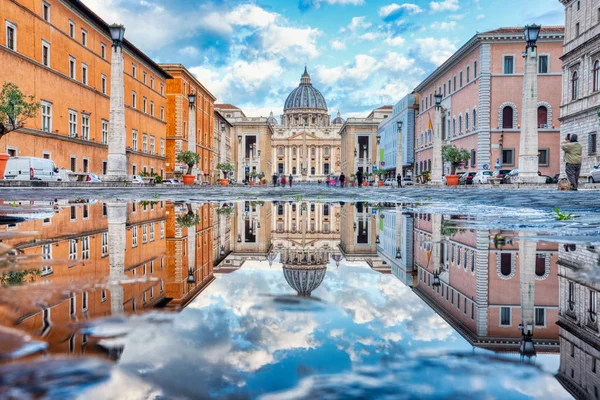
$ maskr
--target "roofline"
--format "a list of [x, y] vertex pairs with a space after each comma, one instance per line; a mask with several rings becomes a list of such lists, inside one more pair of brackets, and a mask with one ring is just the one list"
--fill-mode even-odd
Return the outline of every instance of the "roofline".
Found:
[[233, 124], [230, 123], [227, 119], [227, 118], [222, 115], [221, 112], [215, 109], [214, 112], [214, 113], [218, 115], [228, 124], [229, 124], [230, 127], [233, 127]]
[[[98, 25], [103, 30], [106, 35], [110, 38], [109, 24], [79, 0], [64, 0], [75, 9], [79, 11]], [[124, 39], [123, 43], [126, 49], [127, 49], [147, 63], [166, 79], [171, 79], [172, 77], [147, 55], [130, 42], [128, 39]]]
[[[459, 60], [463, 58], [465, 55], [484, 41], [496, 39], [501, 39], [522, 38], [522, 34], [504, 33], [496, 33], [492, 30], [487, 32], [477, 33], [462, 46], [451, 56], [443, 63], [438, 67], [413, 90], [413, 92], [420, 93], [425, 88], [435, 81], [449, 69]], [[540, 32], [538, 41], [545, 41], [542, 39], [547, 39], [547, 41], [552, 41], [552, 38], [558, 35], [561, 40], [564, 40], [564, 26], [562, 33], [554, 32]]]
[[177, 70], [177, 71], [181, 70], [192, 80], [206, 92], [213, 100], [213, 102], [216, 101], [216, 97], [193, 75], [183, 64], [176, 64], [166, 63], [164, 64], [162, 63], [158, 65], [167, 72]]

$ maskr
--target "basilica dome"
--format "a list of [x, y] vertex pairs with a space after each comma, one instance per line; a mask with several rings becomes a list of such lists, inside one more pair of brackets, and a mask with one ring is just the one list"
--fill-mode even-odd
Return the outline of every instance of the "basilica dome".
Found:
[[306, 68], [306, 66], [302, 76], [300, 85], [289, 94], [284, 104], [284, 112], [290, 110], [309, 109], [327, 111], [327, 105], [325, 100], [320, 91], [312, 86], [311, 80]]

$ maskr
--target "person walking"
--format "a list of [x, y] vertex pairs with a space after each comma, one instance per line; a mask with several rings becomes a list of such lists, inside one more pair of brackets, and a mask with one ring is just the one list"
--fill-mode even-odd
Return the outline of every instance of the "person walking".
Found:
[[571, 190], [578, 191], [578, 181], [580, 176], [582, 159], [582, 147], [578, 140], [578, 136], [575, 134], [570, 134], [570, 142], [562, 142], [561, 148], [565, 153], [565, 160], [566, 166], [565, 171], [568, 179], [571, 184]]
[[289, 187], [291, 188], [293, 184], [293, 176], [294, 175], [290, 174], [288, 180], [289, 178]]
[[285, 175], [282, 175], [281, 180], [280, 178], [281, 186], [284, 187], [286, 186], [286, 179]]
[[362, 171], [358, 170], [356, 174], [357, 183], [359, 188], [362, 186], [363, 180], [363, 175]]
[[278, 182], [278, 177], [276, 173], [274, 172], [272, 176], [272, 179], [273, 187], [276, 187]]
[[396, 178], [397, 182], [398, 188], [402, 188], [402, 177], [400, 173], [398, 173]]
[[339, 178], [340, 183], [340, 187], [343, 188], [345, 184], [345, 176], [343, 172], [342, 172]]

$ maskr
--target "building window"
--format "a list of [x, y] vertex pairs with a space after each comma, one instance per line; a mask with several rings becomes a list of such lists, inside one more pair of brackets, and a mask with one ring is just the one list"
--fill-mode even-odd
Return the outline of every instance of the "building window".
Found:
[[150, 86], [153, 90], [154, 88], [154, 78], [152, 77], [150, 77]]
[[135, 108], [136, 108], [137, 102], [137, 96], [135, 91], [132, 91], [132, 107]]
[[[151, 223], [150, 226], [150, 240], [151, 242], [155, 240], [155, 228], [154, 223]], [[152, 267], [152, 264], [151, 265]]]
[[81, 253], [82, 260], [86, 260], [90, 258], [90, 237], [88, 236], [84, 236], [86, 237], [82, 237], [82, 255]]
[[137, 72], [137, 68], [135, 64], [132, 64], [132, 75], [135, 79], [136, 78]]
[[87, 31], [84, 29], [83, 28], [81, 32], [82, 36], [82, 40], [81, 41], [82, 45], [87, 47]]
[[477, 61], [474, 61], [473, 67], [473, 71], [474, 73], [473, 75], [475, 80], [477, 77]]
[[[86, 158], [85, 157], [82, 161], [82, 172], [86, 173], [89, 172], [89, 160]], [[83, 207], [84, 213], [84, 218], [87, 218], [87, 210], [88, 212], [87, 205]]]
[[48, 102], [42, 100], [41, 104], [42, 126], [41, 124], [42, 130], [42, 131], [47, 132], [51, 132], [52, 130], [52, 104]]
[[[77, 247], [78, 247], [77, 243], [77, 239], [70, 239], [69, 242], [69, 259], [72, 260], [76, 260], [77, 258]], [[72, 207], [72, 211], [73, 209], [75, 207]]]
[[142, 243], [146, 243], [148, 241], [147, 224], [143, 224], [145, 225], [142, 225]]
[[77, 137], [77, 125], [78, 115], [77, 111], [69, 110], [69, 136], [72, 137]]
[[595, 132], [589, 134], [588, 143], [588, 153], [591, 154], [596, 154], [597, 150], [597, 133]]
[[577, 38], [580, 34], [580, 25], [581, 24], [577, 23], [575, 25], [575, 35]]
[[574, 282], [569, 282], [568, 285], [568, 306], [570, 311], [574, 311], [575, 307], [575, 291]]
[[444, 82], [443, 89], [443, 96], [446, 97], [446, 85]]
[[101, 43], [101, 57], [104, 59], [106, 59], [106, 45], [103, 43]]
[[510, 326], [511, 324], [511, 311], [510, 307], [500, 307], [500, 326]]
[[160, 86], [160, 94], [163, 95], [164, 95], [164, 86], [162, 83]]
[[315, 168], [313, 167], [311, 167], [311, 175], [315, 175]]
[[142, 152], [147, 153], [148, 151], [148, 136], [147, 134], [143, 134]]
[[144, 70], [143, 75], [143, 83], [146, 84], [147, 80], [147, 74]]
[[535, 326], [545, 326], [545, 309], [543, 308], [535, 308], [535, 316], [534, 320]]
[[572, 100], [577, 100], [578, 96], [578, 75], [577, 71], [574, 71], [572, 75], [571, 84]]
[[76, 59], [72, 56], [70, 56], [69, 59], [69, 74], [70, 78], [75, 79], [76, 79]]
[[513, 74], [514, 72], [514, 57], [512, 56], [504, 56], [503, 59], [503, 73], [506, 74]]
[[473, 129], [476, 129], [477, 127], [477, 116], [476, 111], [474, 108], [472, 115], [472, 123]]
[[548, 123], [548, 110], [546, 106], [539, 106], [538, 109], [538, 128], [543, 129], [547, 129], [549, 124]]
[[85, 114], [82, 114], [82, 139], [87, 140], [91, 139], [90, 138], [90, 116]]
[[511, 166], [514, 165], [514, 149], [503, 149], [502, 152], [502, 164], [507, 166]]
[[161, 107], [160, 112], [160, 119], [164, 121], [164, 107]]
[[456, 86], [457, 88], [456, 82], [457, 84], [456, 77], [455, 75], [453, 78], [453, 91], [456, 91]]
[[538, 73], [541, 74], [547, 74], [549, 71], [549, 56], [547, 55], [540, 55], [538, 58]]
[[102, 94], [107, 94], [107, 79], [106, 75], [102, 74], [101, 77], [101, 88]]
[[462, 89], [463, 86], [463, 73], [464, 72], [460, 71], [459, 76], [459, 84]]
[[538, 160], [539, 166], [549, 166], [549, 150], [548, 148], [538, 149]]
[[165, 139], [160, 138], [160, 155], [164, 157], [165, 155]]
[[138, 145], [138, 133], [136, 130], [132, 130], [132, 147], [134, 151], [137, 151]]
[[466, 83], [469, 83], [470, 81], [470, 68], [468, 65], [466, 68]]
[[593, 68], [593, 91], [597, 91], [600, 90], [600, 60], [596, 60], [594, 63]]
[[75, 22], [71, 20], [69, 22], [69, 36], [72, 38], [76, 37], [75, 36], [74, 31], [75, 33]]
[[147, 113], [147, 98], [145, 97], [143, 97], [143, 112], [146, 113]]
[[86, 85], [88, 84], [88, 66], [84, 63], [82, 63], [82, 83]]
[[133, 226], [135, 227], [132, 227], [132, 247], [137, 247], [138, 243], [137, 230], [137, 226]]
[[463, 132], [462, 117], [463, 116], [459, 115], [458, 120], [458, 128], [459, 134], [462, 134]]
[[17, 34], [16, 25], [10, 22], [6, 21], [6, 47], [11, 50], [16, 51], [17, 47], [16, 44], [17, 44], [16, 40]]
[[43, 40], [42, 43], [42, 64], [47, 67], [50, 67], [50, 43], [47, 42]]
[[589, 301], [588, 308], [589, 320], [592, 322], [596, 322], [597, 318], [597, 292], [595, 291], [590, 290], [589, 293]]
[[473, 149], [471, 151], [471, 156], [470, 158], [471, 162], [471, 166], [472, 168], [476, 167], [476, 151], [477, 150]]
[[105, 175], [107, 174], [107, 161], [102, 161], [102, 174]]
[[42, 14], [43, 18], [46, 22], [50, 22], [50, 4], [44, 1], [43, 3]]
[[[70, 169], [72, 172], [76, 172], [77, 170], [77, 158], [75, 157], [70, 157]], [[73, 212], [74, 207], [72, 207], [71, 211]]]
[[154, 136], [150, 136], [150, 154], [155, 154], [155, 138]]
[[465, 130], [468, 131], [469, 129], [469, 113], [470, 112], [466, 111], [465, 116]]
[[154, 103], [152, 100], [150, 103], [150, 115], [153, 116], [154, 116]]
[[505, 129], [512, 129], [514, 128], [513, 123], [514, 109], [510, 106], [505, 106], [502, 111], [502, 128]]

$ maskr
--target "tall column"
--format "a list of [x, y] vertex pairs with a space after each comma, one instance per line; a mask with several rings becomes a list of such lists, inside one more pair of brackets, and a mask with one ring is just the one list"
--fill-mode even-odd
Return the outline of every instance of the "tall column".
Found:
[[112, 315], [118, 315], [123, 313], [124, 309], [124, 294], [123, 281], [125, 277], [125, 263], [126, 233], [127, 203], [115, 203], [109, 202], [107, 206], [108, 232], [109, 264], [109, 282], [108, 286], [111, 294], [111, 311]]
[[125, 123], [124, 94], [124, 66], [122, 42], [114, 40], [112, 48], [111, 69], [110, 115], [108, 150], [107, 175], [104, 180], [116, 181], [127, 179], [126, 133]]
[[[197, 153], [196, 125], [196, 115], [195, 111], [196, 107], [195, 102], [190, 102], [189, 106], [188, 121], [188, 150]], [[197, 175], [198, 171], [198, 167], [196, 164], [193, 169], [192, 175]], [[203, 160], [200, 161], [203, 162]]]
[[435, 286], [440, 286], [440, 279], [439, 277], [441, 273], [440, 269], [441, 263], [441, 242], [442, 238], [441, 234], [442, 222], [442, 214], [432, 214], [432, 238], [430, 258], [428, 262], [432, 265], [434, 279], [433, 284]]
[[243, 145], [243, 136], [241, 142], [239, 139], [239, 135], [237, 135], [234, 139], [238, 141], [238, 153], [237, 178], [237, 182], [239, 183], [243, 181], [245, 177], [245, 173]]
[[396, 174], [401, 173], [399, 174], [403, 175], [403, 134], [401, 125], [398, 129], [397, 139], [398, 141], [397, 149], [396, 164]]
[[[195, 276], [196, 264], [196, 225], [187, 228], [187, 245], [188, 267], [188, 274], [190, 273]], [[194, 208], [192, 204], [188, 203], [188, 212], [195, 214]]]
[[[522, 338], [520, 350], [521, 355], [530, 357], [535, 355], [535, 349], [532, 341], [534, 325], [534, 310], [535, 288], [536, 243], [531, 240], [519, 239], [519, 258], [520, 280], [521, 310], [522, 321], [520, 327], [522, 334]], [[529, 233], [521, 232], [519, 236], [532, 235]]]
[[523, 91], [522, 117], [520, 138], [519, 171], [518, 181], [522, 183], [540, 183], [540, 178], [538, 175], [539, 160], [538, 155], [538, 138], [537, 115], [538, 90], [537, 87], [537, 50], [535, 46], [528, 46], [524, 54], [525, 64]]
[[433, 139], [431, 175], [431, 184], [442, 184], [443, 167], [442, 152], [442, 117], [443, 109], [441, 105], [436, 105], [435, 110], [435, 123], [433, 135]]

